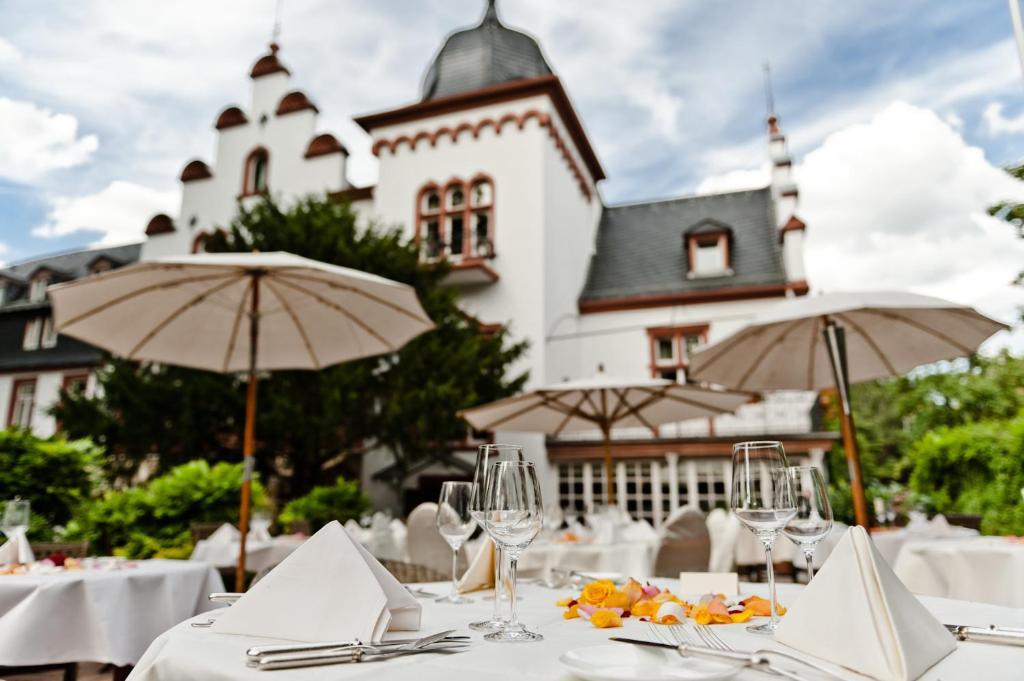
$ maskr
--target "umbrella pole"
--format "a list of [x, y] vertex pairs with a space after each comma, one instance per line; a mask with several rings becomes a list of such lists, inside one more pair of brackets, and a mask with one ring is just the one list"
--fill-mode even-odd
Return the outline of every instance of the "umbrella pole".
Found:
[[604, 465], [607, 484], [606, 495], [607, 505], [614, 506], [616, 502], [615, 493], [615, 485], [614, 470], [611, 449], [611, 442], [610, 429], [606, 427], [602, 427], [603, 434], [604, 456]]
[[259, 274], [253, 274], [250, 316], [250, 346], [243, 449], [243, 479], [242, 483], [239, 521], [240, 529], [240, 546], [236, 571], [235, 592], [244, 592], [246, 565], [246, 545], [249, 522], [251, 499], [251, 481], [254, 468], [254, 434], [257, 391], [257, 355], [259, 328], [258, 310], [259, 302]]
[[823, 332], [841, 404], [841, 434], [848, 464], [856, 523], [861, 526], [867, 528], [869, 524], [861, 467], [850, 401], [844, 330], [836, 325], [835, 320], [827, 319]]

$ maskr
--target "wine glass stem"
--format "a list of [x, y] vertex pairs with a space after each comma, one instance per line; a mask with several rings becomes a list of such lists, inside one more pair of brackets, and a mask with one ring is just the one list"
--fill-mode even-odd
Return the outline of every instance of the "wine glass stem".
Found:
[[453, 548], [452, 555], [452, 590], [451, 594], [454, 601], [458, 596], [457, 564], [458, 558], [458, 548]]
[[518, 556], [510, 552], [509, 555], [508, 574], [509, 606], [510, 610], [509, 615], [509, 628], [512, 629], [516, 628], [518, 624], [517, 601], [516, 595], [517, 587], [517, 570]]
[[776, 598], [776, 590], [772, 552], [773, 539], [762, 539], [764, 545], [765, 553], [767, 574], [769, 583], [770, 599], [770, 622], [773, 629], [777, 623]]
[[504, 581], [503, 583], [504, 572], [505, 552], [495, 544], [495, 557], [494, 580], [495, 589], [494, 594], [494, 604], [492, 620], [499, 620], [503, 619], [502, 602], [502, 597], [504, 589]]
[[813, 579], [814, 573], [813, 562], [814, 548], [812, 547], [804, 550], [804, 554], [806, 562], [808, 574], [808, 582]]

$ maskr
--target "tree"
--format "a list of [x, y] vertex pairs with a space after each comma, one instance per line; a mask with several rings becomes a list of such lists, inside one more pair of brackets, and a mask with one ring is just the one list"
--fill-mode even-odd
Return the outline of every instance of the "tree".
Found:
[[[398, 353], [342, 364], [319, 371], [279, 371], [266, 378], [260, 388], [257, 422], [257, 460], [264, 473], [286, 472], [288, 489], [275, 490], [285, 498], [301, 495], [320, 482], [332, 482], [339, 471], [325, 472], [326, 464], [342, 461], [341, 470], [353, 478], [352, 455], [371, 445], [386, 445], [396, 457], [394, 482], [399, 482], [412, 464], [425, 458], [441, 459], [450, 453], [451, 443], [466, 435], [466, 426], [455, 414], [460, 409], [507, 396], [521, 389], [527, 375], [508, 377], [509, 367], [527, 351], [525, 342], [512, 342], [504, 329], [492, 335], [483, 334], [479, 323], [458, 309], [456, 291], [441, 282], [447, 273], [446, 264], [422, 265], [415, 243], [402, 237], [400, 229], [373, 224], [361, 228], [349, 204], [310, 197], [285, 210], [270, 199], [242, 210], [228, 231], [216, 234], [205, 243], [209, 252], [286, 251], [332, 264], [363, 270], [413, 286], [436, 329], [413, 340]], [[162, 468], [198, 457], [237, 462], [241, 447], [240, 438], [244, 384], [238, 378], [181, 368], [142, 366], [114, 360], [101, 374], [98, 396], [64, 395], [56, 413], [70, 433], [92, 433], [112, 454], [122, 475], [134, 470], [149, 456]]]
[[[1024, 238], [1024, 203], [1016, 203], [1005, 201], [991, 206], [988, 210], [989, 214], [1004, 220], [1014, 227], [1019, 238]], [[1005, 168], [1006, 172], [1018, 180], [1024, 180], [1024, 163]], [[1019, 286], [1024, 286], [1024, 269], [1018, 275], [1014, 283]]]

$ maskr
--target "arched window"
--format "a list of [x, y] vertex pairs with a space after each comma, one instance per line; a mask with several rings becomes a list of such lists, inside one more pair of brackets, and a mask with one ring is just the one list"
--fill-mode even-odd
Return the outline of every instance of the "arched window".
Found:
[[266, 193], [268, 189], [269, 155], [265, 148], [257, 148], [251, 152], [247, 158], [244, 173], [243, 196], [248, 196]]
[[421, 256], [425, 260], [432, 260], [444, 257], [454, 261], [476, 260], [493, 257], [493, 222], [494, 188], [490, 178], [480, 175], [467, 182], [460, 179], [453, 179], [442, 187], [432, 184], [425, 185], [418, 194], [416, 224]]

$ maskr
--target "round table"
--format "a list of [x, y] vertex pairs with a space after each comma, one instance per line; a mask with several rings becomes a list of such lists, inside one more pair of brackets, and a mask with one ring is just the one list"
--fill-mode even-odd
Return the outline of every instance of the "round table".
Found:
[[528, 547], [521, 555], [518, 566], [521, 573], [546, 575], [553, 568], [595, 572], [614, 572], [624, 575], [648, 575], [652, 573], [654, 560], [659, 544], [658, 540], [640, 542], [624, 542], [613, 544], [605, 544], [578, 542], [536, 542]]
[[909, 540], [904, 543], [895, 562], [894, 570], [907, 587], [915, 594], [945, 597], [1024, 608], [1024, 544], [1002, 537], [976, 537], [965, 539]]
[[210, 592], [224, 590], [222, 579], [211, 565], [187, 561], [150, 560], [131, 563], [120, 569], [90, 569], [58, 572], [49, 574], [0, 575], [0, 666], [26, 666], [82, 661], [97, 661], [122, 666], [136, 663], [150, 644], [160, 633], [190, 617], [213, 608], [207, 597]]
[[[246, 570], [259, 573], [266, 569], [273, 568], [302, 544], [307, 538], [306, 536], [292, 535], [279, 535], [268, 541], [251, 540], [246, 542]], [[218, 568], [231, 568], [237, 564], [239, 552], [239, 541], [213, 543], [204, 539], [197, 542], [190, 557], [191, 561], [200, 561]]]
[[[420, 655], [373, 663], [341, 665], [276, 672], [290, 679], [324, 680], [385, 678], [391, 681], [452, 681], [458, 679], [565, 679], [573, 679], [557, 660], [566, 650], [605, 643], [609, 636], [647, 637], [648, 625], [630, 618], [621, 629], [599, 630], [580, 620], [565, 621], [554, 601], [569, 591], [547, 589], [537, 585], [525, 585], [520, 589], [528, 595], [520, 607], [522, 622], [545, 636], [544, 642], [524, 644], [494, 644], [481, 641], [481, 635], [467, 630], [466, 623], [490, 613], [491, 602], [477, 596], [470, 605], [449, 605], [423, 600], [422, 635], [448, 629], [472, 635], [472, 646], [468, 651], [449, 655]], [[169, 679], [203, 679], [209, 681], [259, 680], [268, 678], [268, 673], [246, 667], [245, 650], [252, 645], [275, 642], [268, 639], [220, 634], [182, 624], [156, 639], [129, 679], [140, 681], [165, 681]], [[982, 678], [986, 681], [1007, 681], [1020, 678], [1020, 670], [1024, 665], [1024, 648], [961, 642], [957, 650], [921, 677], [926, 681]], [[1024, 612], [1007, 608], [933, 598], [922, 598], [923, 603], [943, 622], [972, 622], [1024, 627]], [[769, 639], [745, 632], [745, 625], [718, 625], [715, 630], [733, 648], [749, 650], [771, 644]], [[794, 605], [803, 589], [801, 585], [781, 584], [778, 597], [785, 606]], [[767, 585], [742, 585], [742, 593], [767, 595]], [[770, 678], [758, 672], [744, 672], [736, 677], [742, 681]], [[409, 632], [398, 632], [390, 636], [408, 638]], [[425, 586], [440, 591], [445, 585], [437, 584]], [[668, 586], [673, 583], [665, 580], [651, 580]], [[808, 674], [808, 680], [822, 678]]]

